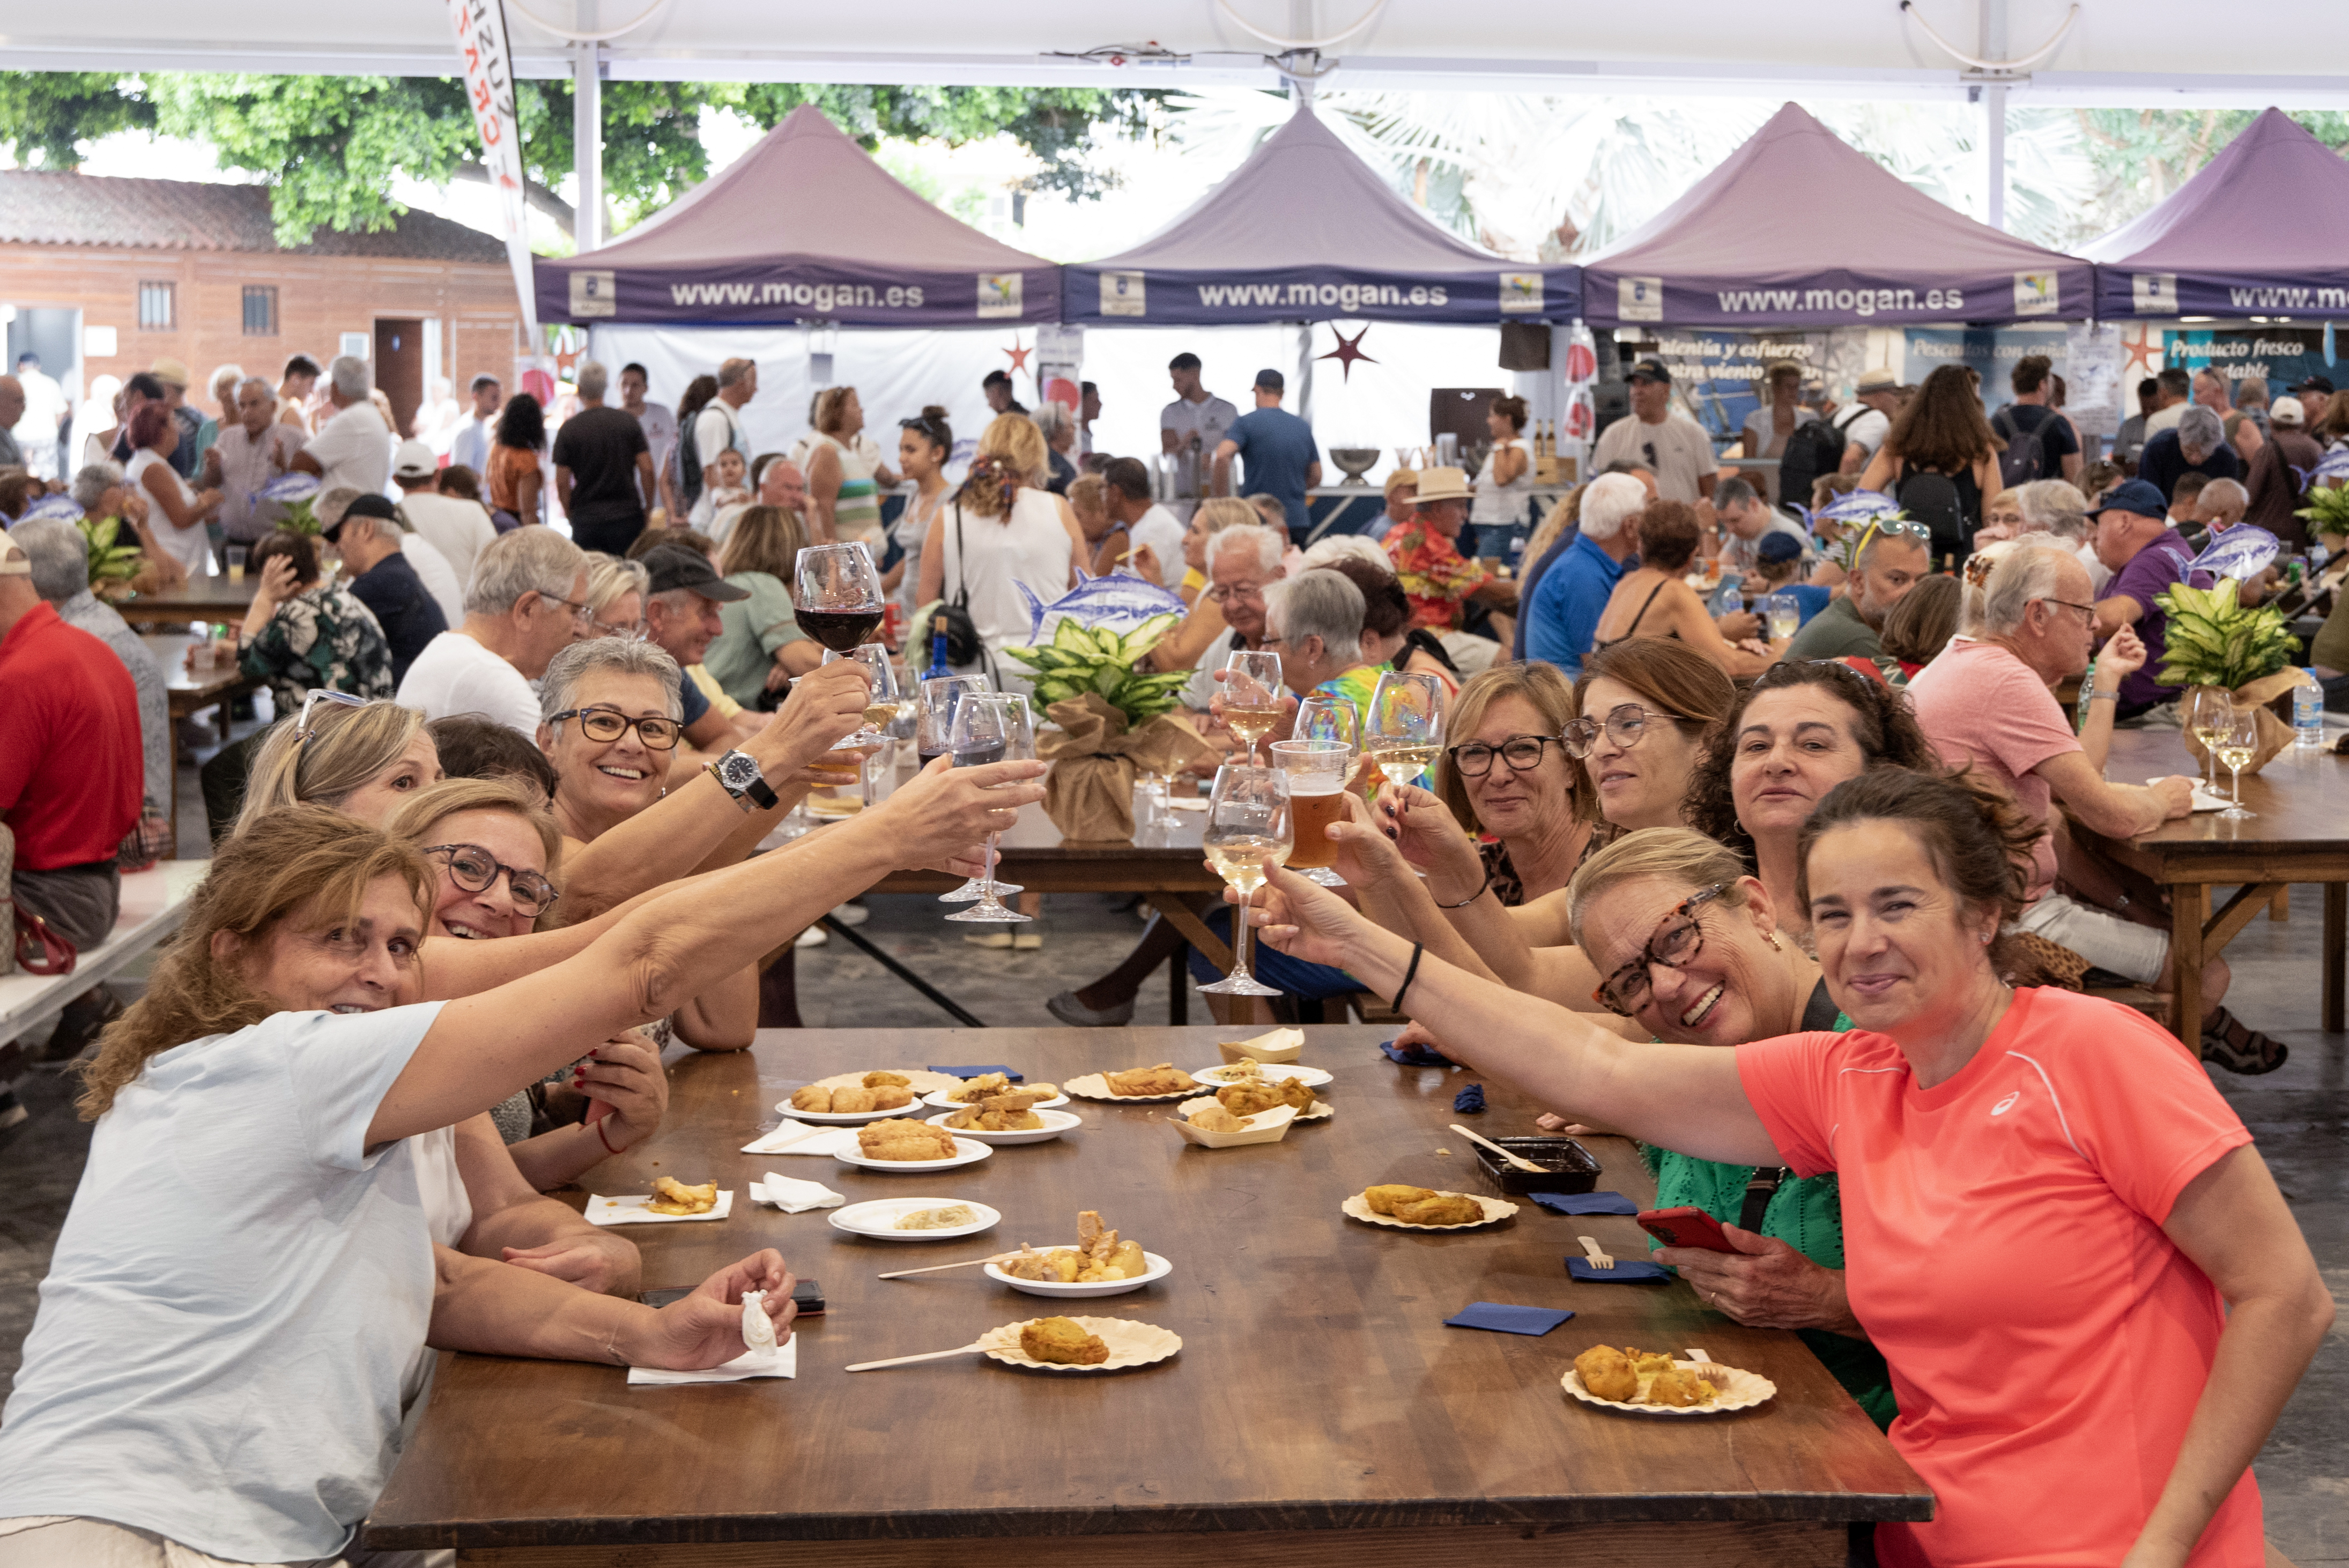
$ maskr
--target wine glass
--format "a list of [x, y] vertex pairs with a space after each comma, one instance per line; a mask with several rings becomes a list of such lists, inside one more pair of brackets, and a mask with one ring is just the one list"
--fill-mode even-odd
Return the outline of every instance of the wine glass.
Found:
[[2219, 814], [2222, 820], [2247, 820], [2257, 816], [2240, 804], [2240, 769], [2255, 757], [2259, 743], [2256, 705], [2231, 706], [2213, 754], [2230, 769], [2232, 787], [2230, 808]]
[[1224, 980], [1200, 987], [1204, 994], [1270, 996], [1281, 993], [1256, 980], [1248, 968], [1248, 898], [1267, 879], [1263, 862], [1284, 863], [1291, 850], [1293, 834], [1287, 773], [1280, 769], [1228, 764], [1218, 770], [1211, 795], [1202, 845], [1211, 867], [1243, 896], [1233, 921], [1234, 965]]
[[1359, 748], [1361, 727], [1359, 710], [1351, 700], [1318, 690], [1301, 699], [1292, 728], [1292, 739], [1320, 740], [1344, 745], [1350, 750]]
[[[991, 688], [988, 676], [977, 674], [928, 678], [920, 684], [920, 705], [916, 736], [916, 756], [923, 768], [937, 758], [949, 753], [952, 716], [959, 699], [968, 695], [988, 693]], [[988, 879], [974, 876], [956, 889], [939, 896], [939, 902], [968, 903], [981, 899]], [[998, 894], [1023, 892], [1019, 885], [994, 883]]]
[[2231, 696], [2225, 688], [2213, 686], [2196, 686], [2187, 692], [2182, 713], [2187, 728], [2204, 751], [2204, 784], [2215, 793], [2216, 748], [2231, 717], [2233, 704]]
[[821, 662], [824, 665], [853, 661], [864, 666], [871, 685], [861, 728], [834, 745], [833, 749], [870, 746], [885, 738], [881, 727], [895, 721], [899, 712], [899, 689], [897, 676], [885, 645], [874, 642], [856, 645], [844, 652], [826, 651]]
[[1282, 712], [1282, 678], [1280, 658], [1276, 653], [1236, 649], [1227, 657], [1222, 698], [1222, 715], [1225, 724], [1247, 744], [1249, 765], [1256, 765], [1258, 744], [1279, 721]]
[[1444, 692], [1440, 679], [1433, 675], [1392, 670], [1381, 676], [1363, 720], [1362, 745], [1389, 783], [1399, 787], [1415, 781], [1442, 751]]
[[801, 629], [824, 647], [843, 655], [865, 643], [880, 624], [885, 611], [879, 574], [867, 544], [861, 541], [804, 547], [797, 553], [796, 619]]
[[[1033, 759], [1036, 750], [1026, 696], [1013, 694], [968, 693], [957, 701], [949, 728], [949, 748], [956, 768], [978, 766], [999, 761]], [[988, 834], [979, 901], [970, 908], [952, 913], [944, 918], [951, 922], [1021, 923], [1032, 919], [1004, 905], [998, 895], [1005, 889], [992, 880], [999, 832]]]
[[1345, 885], [1344, 879], [1334, 871], [1335, 844], [1327, 838], [1326, 828], [1346, 818], [1343, 797], [1354, 753], [1352, 746], [1330, 740], [1294, 738], [1270, 744], [1273, 765], [1288, 774], [1292, 823], [1292, 848], [1287, 865], [1317, 882], [1332, 888]]

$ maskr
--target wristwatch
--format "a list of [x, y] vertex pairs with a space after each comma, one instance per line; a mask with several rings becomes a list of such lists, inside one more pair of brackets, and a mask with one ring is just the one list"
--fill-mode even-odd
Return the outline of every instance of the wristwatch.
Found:
[[709, 766], [709, 771], [737, 801], [747, 814], [752, 810], [772, 809], [780, 802], [775, 791], [764, 781], [760, 765], [740, 749], [730, 749]]

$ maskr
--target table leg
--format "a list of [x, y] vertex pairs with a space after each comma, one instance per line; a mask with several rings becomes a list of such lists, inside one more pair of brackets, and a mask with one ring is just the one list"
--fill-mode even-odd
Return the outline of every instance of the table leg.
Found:
[[2199, 1025], [2203, 1010], [2201, 971], [2204, 961], [2204, 928], [2209, 910], [2209, 887], [2201, 882], [2171, 885], [2172, 945], [2175, 1014], [2172, 1029], [2190, 1049], [2199, 1049]]
[[1212, 932], [1185, 900], [1185, 894], [1153, 892], [1145, 894], [1151, 906], [1204, 954], [1217, 970], [1228, 973], [1234, 961], [1230, 947]]
[[1187, 943], [1177, 950], [1168, 958], [1168, 975], [1169, 992], [1168, 1022], [1171, 1026], [1187, 1026], [1187, 1009], [1189, 981], [1187, 963], [1190, 949]]
[[2344, 1030], [2344, 950], [2349, 948], [2349, 883], [2330, 881], [2323, 885], [2323, 980], [2322, 1026], [2325, 1032], [2338, 1033]]
[[2269, 907], [2269, 917], [2272, 923], [2284, 923], [2289, 922], [2291, 899], [2289, 883], [2277, 891]]

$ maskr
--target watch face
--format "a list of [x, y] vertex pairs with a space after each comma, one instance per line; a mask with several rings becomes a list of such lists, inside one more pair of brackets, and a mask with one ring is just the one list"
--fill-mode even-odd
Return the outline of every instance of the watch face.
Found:
[[761, 779], [761, 771], [754, 760], [738, 751], [729, 753], [720, 759], [719, 766], [721, 781], [736, 790], [746, 789]]

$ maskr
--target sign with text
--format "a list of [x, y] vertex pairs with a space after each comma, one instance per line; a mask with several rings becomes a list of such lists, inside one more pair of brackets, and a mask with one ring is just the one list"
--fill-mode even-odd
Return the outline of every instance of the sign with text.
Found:
[[449, 0], [449, 10], [463, 68], [467, 98], [482, 146], [482, 159], [498, 201], [503, 236], [515, 280], [529, 341], [535, 349], [538, 341], [533, 264], [526, 237], [526, 195], [509, 39], [502, 0]]

